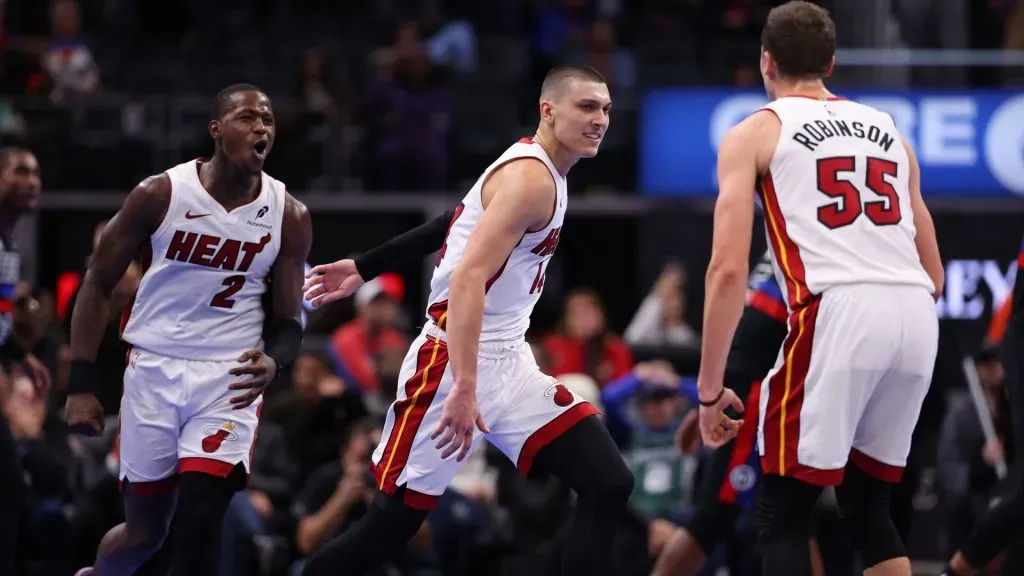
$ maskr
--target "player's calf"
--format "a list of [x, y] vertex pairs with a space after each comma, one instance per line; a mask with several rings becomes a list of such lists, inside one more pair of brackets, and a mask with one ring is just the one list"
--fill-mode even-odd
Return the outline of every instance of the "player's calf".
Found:
[[762, 547], [763, 565], [763, 576], [812, 576], [812, 566], [808, 544], [813, 532], [813, 510], [821, 492], [821, 488], [790, 477], [767, 474], [761, 480], [756, 517], [759, 541]]
[[840, 508], [840, 515], [848, 523], [855, 547], [860, 551], [864, 566], [869, 570], [886, 574], [910, 574], [909, 565], [902, 540], [893, 523], [890, 512], [890, 495], [892, 484], [875, 478], [852, 463], [847, 467], [843, 484], [835, 488]]
[[119, 576], [123, 574], [133, 574], [149, 560], [162, 546], [168, 535], [177, 500], [177, 490], [169, 483], [151, 483], [137, 486], [126, 481], [123, 494], [126, 519], [123, 530], [116, 527], [108, 532], [101, 543], [93, 573], [96, 576]]
[[419, 530], [427, 516], [427, 511], [412, 508], [404, 504], [404, 487], [400, 487], [392, 497], [380, 492], [376, 493], [367, 513], [352, 527], [320, 548], [307, 562], [302, 572], [302, 576], [335, 576], [341, 572], [361, 576], [392, 559]]
[[241, 465], [236, 465], [226, 478], [200, 472], [187, 472], [180, 475], [179, 490], [179, 500], [174, 523], [174, 547], [172, 576], [216, 576], [219, 566], [220, 535], [224, 515], [235, 492], [245, 486], [245, 471]]

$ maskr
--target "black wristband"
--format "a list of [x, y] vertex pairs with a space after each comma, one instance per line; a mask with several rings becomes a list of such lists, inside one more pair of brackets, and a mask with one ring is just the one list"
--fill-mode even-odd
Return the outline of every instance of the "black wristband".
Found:
[[426, 256], [440, 249], [455, 211], [449, 211], [419, 226], [385, 242], [354, 259], [359, 275], [367, 282], [400, 264]]
[[724, 386], [712, 401], [707, 401], [701, 400], [698, 395], [698, 402], [701, 406], [708, 407], [715, 406], [721, 399], [724, 395]]
[[272, 321], [268, 329], [268, 333], [265, 337], [264, 348], [266, 355], [273, 359], [276, 365], [276, 376], [281, 375], [284, 370], [293, 363], [299, 354], [303, 338], [303, 330], [300, 320], [293, 318], [279, 318]]
[[69, 367], [66, 390], [68, 395], [81, 393], [90, 394], [94, 394], [96, 390], [97, 370], [96, 363], [84, 360], [70, 360]]

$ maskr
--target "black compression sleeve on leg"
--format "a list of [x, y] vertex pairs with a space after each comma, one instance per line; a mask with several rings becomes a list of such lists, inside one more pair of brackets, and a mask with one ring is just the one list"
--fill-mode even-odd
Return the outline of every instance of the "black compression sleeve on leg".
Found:
[[370, 250], [355, 259], [356, 268], [363, 280], [368, 281], [393, 267], [431, 254], [439, 249], [444, 241], [448, 229], [454, 216], [454, 210], [451, 210]]
[[187, 472], [180, 475], [178, 500], [173, 525], [173, 564], [171, 576], [217, 576], [219, 571], [220, 534], [224, 515], [233, 496], [244, 483], [244, 470], [238, 464], [227, 478], [196, 472]]
[[343, 533], [324, 545], [311, 556], [303, 569], [302, 576], [336, 576], [340, 574], [350, 574], [354, 576], [362, 576], [401, 553], [407, 543], [417, 532], [427, 516], [427, 512], [407, 507], [402, 502], [404, 489], [400, 488], [394, 497], [389, 497], [378, 492], [365, 515]]
[[762, 576], [812, 576], [809, 541], [812, 534], [812, 523], [814, 507], [822, 489], [790, 477], [767, 474], [761, 480], [756, 516], [759, 540], [762, 547]]
[[1022, 535], [1024, 531], [1024, 496], [1019, 491], [988, 511], [976, 525], [967, 542], [961, 550], [964, 557], [973, 567], [982, 567], [986, 565], [1009, 545]]

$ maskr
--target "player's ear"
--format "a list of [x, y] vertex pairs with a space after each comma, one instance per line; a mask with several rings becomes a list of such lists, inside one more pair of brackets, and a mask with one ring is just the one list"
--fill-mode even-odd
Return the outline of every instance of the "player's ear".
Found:
[[825, 70], [823, 77], [829, 77], [833, 71], [835, 67], [836, 60], [834, 54]]
[[218, 120], [212, 120], [208, 125], [208, 130], [211, 137], [215, 140], [219, 140], [221, 133], [221, 128]]
[[547, 123], [551, 123], [553, 120], [553, 107], [552, 103], [548, 100], [540, 100], [540, 117], [542, 122]]

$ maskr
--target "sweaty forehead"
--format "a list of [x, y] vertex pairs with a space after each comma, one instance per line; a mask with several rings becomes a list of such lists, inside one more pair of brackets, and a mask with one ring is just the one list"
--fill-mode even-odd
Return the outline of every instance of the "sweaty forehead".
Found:
[[19, 152], [11, 156], [7, 163], [7, 167], [32, 172], [38, 171], [39, 166], [36, 157], [30, 152]]

